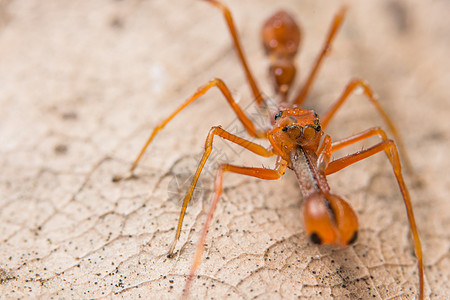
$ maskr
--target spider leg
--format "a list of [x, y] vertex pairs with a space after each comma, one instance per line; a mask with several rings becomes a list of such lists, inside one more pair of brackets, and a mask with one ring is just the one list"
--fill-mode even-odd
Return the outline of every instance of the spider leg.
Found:
[[384, 131], [379, 128], [373, 128], [351, 137], [332, 144], [332, 152], [336, 150], [372, 136], [377, 135], [381, 136], [382, 141], [375, 145], [367, 149], [349, 155], [330, 162], [325, 170], [325, 174], [328, 175], [332, 174], [352, 164], [369, 157], [384, 150], [391, 164], [403, 198], [413, 238], [416, 256], [418, 261], [419, 281], [419, 299], [423, 299], [424, 281], [422, 248], [417, 228], [410, 196], [402, 174], [400, 161], [397, 148], [393, 140], [387, 139]]
[[241, 46], [236, 28], [230, 11], [228, 7], [219, 1], [217, 0], [206, 0], [206, 1], [219, 8], [222, 12], [224, 16], [227, 23], [228, 28], [232, 38], [234, 46], [238, 54], [239, 59], [244, 70], [247, 80], [249, 84], [255, 100], [257, 101], [258, 105], [261, 105], [263, 102], [262, 94], [255, 80], [249, 67], [245, 56]]
[[334, 104], [324, 115], [321, 119], [321, 125], [323, 129], [325, 129], [338, 110], [342, 105], [348, 98], [352, 92], [359, 87], [363, 89], [364, 94], [371, 103], [372, 103], [379, 114], [383, 119], [391, 132], [392, 132], [394, 139], [397, 143], [406, 167], [407, 171], [412, 171], [413, 169], [408, 156], [406, 153], [404, 145], [399, 133], [391, 119], [382, 107], [378, 100], [376, 98], [370, 86], [361, 79], [354, 79], [349, 82], [346, 88], [339, 98]]
[[201, 237], [198, 243], [194, 260], [183, 291], [183, 298], [187, 298], [195, 273], [200, 263], [201, 257], [203, 253], [205, 240], [218, 202], [222, 193], [223, 176], [225, 172], [230, 172], [255, 177], [266, 180], [277, 180], [285, 173], [287, 166], [287, 162], [280, 157], [278, 157], [276, 164], [275, 169], [258, 168], [239, 166], [228, 164], [222, 164], [218, 170], [215, 181], [215, 191], [213, 200], [203, 227]]
[[345, 15], [346, 8], [344, 7], [339, 10], [339, 11], [335, 17], [331, 26], [326, 40], [322, 47], [321, 51], [315, 62], [315, 63], [305, 83], [299, 91], [293, 102], [298, 105], [301, 106], [306, 98], [313, 83], [315, 79], [319, 69], [324, 59], [329, 52], [331, 48], [332, 43], [336, 35], [338, 30], [340, 27]]
[[264, 131], [256, 129], [254, 124], [247, 116], [233, 98], [226, 84], [220, 79], [217, 78], [212, 80], [205, 85], [199, 88], [197, 92], [195, 93], [180, 106], [170, 115], [158, 124], [153, 130], [150, 136], [143, 147], [131, 166], [126, 175], [117, 175], [113, 177], [113, 181], [119, 181], [125, 178], [133, 177], [133, 172], [150, 143], [152, 142], [157, 133], [161, 130], [180, 112], [190, 104], [206, 93], [206, 92], [213, 87], [217, 87], [221, 92], [243, 125], [246, 130], [251, 136], [259, 138], [265, 138], [266, 136]]
[[[213, 140], [216, 135], [222, 138], [232, 142], [243, 147], [256, 154], [265, 157], [269, 157], [275, 155], [271, 148], [267, 149], [259, 145], [234, 135], [228, 132], [220, 127], [212, 127], [208, 134], [205, 144], [205, 150], [203, 155], [200, 161], [192, 181], [189, 189], [183, 201], [182, 209], [180, 215], [177, 228], [174, 239], [170, 247], [168, 256], [172, 256], [175, 247], [178, 240], [180, 236], [181, 230], [182, 225], [187, 206], [190, 201], [192, 196], [199, 177], [204, 166], [212, 150], [212, 146]], [[255, 177], [257, 177], [255, 172]], [[264, 171], [262, 171], [265, 175]]]

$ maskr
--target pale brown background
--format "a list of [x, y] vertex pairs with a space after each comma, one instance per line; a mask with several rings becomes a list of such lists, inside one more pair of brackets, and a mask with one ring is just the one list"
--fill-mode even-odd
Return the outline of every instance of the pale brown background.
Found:
[[[273, 166], [273, 162], [242, 154], [218, 140], [216, 154], [200, 182], [201, 188], [189, 210], [177, 250], [182, 249], [173, 260], [165, 257], [178, 218], [179, 206], [174, 193], [183, 194], [187, 187], [177, 187], [174, 175], [187, 179], [194, 169], [209, 127], [219, 124], [233, 128], [236, 120], [219, 93], [214, 91], [179, 117], [158, 136], [137, 171], [139, 179], [113, 184], [110, 176], [126, 170], [153, 126], [214, 75], [223, 78], [244, 106], [252, 102], [219, 10], [199, 1], [58, 1], [5, 0], [0, 2], [0, 294], [2, 298], [37, 297], [49, 298], [154, 297], [172, 299], [180, 295], [210, 198], [211, 178], [215, 165], [227, 158], [237, 164]], [[305, 236], [301, 222], [301, 195], [291, 171], [278, 182], [267, 182], [231, 175], [225, 177], [225, 190], [207, 239], [207, 247], [192, 292], [195, 298], [221, 298], [225, 295], [235, 298], [333, 298], [414, 299], [417, 288], [417, 272], [403, 204], [388, 162], [382, 154], [329, 177], [333, 189], [351, 202], [360, 217], [360, 236], [357, 245], [341, 250], [312, 245]], [[306, 106], [323, 112], [340, 93], [351, 78], [361, 76], [372, 85], [402, 134], [419, 180], [407, 176], [424, 250], [426, 298], [443, 299], [450, 297], [449, 276], [450, 163], [449, 86], [450, 2], [446, 1], [349, 1], [347, 18]], [[338, 1], [254, 0], [245, 1], [229, 0], [253, 69], [267, 95], [272, 94], [266, 75], [266, 65], [259, 39], [259, 28], [264, 19], [279, 7], [287, 8], [302, 23], [304, 38], [299, 62], [301, 75], [305, 75], [318, 51], [333, 16], [341, 5]], [[357, 94], [331, 124], [329, 132], [336, 140], [382, 122], [365, 99]]]

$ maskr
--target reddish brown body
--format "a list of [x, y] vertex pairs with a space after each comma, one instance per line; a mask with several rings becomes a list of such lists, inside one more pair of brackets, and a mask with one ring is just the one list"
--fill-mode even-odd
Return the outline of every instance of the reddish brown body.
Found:
[[[303, 218], [305, 229], [313, 242], [320, 244], [330, 244], [343, 247], [352, 243], [356, 240], [358, 232], [358, 221], [355, 212], [345, 200], [331, 192], [326, 176], [379, 152], [384, 152], [391, 164], [404, 200], [418, 260], [419, 278], [419, 298], [423, 300], [423, 275], [422, 252], [409, 194], [403, 179], [397, 147], [381, 128], [375, 127], [336, 142], [323, 132], [335, 114], [351, 93], [358, 87], [362, 88], [367, 98], [382, 117], [399, 144], [400, 138], [395, 127], [374, 96], [370, 87], [360, 79], [355, 79], [350, 82], [338, 100], [320, 119], [314, 111], [302, 109], [302, 105], [316, 77], [317, 72], [330, 47], [344, 16], [345, 9], [341, 9], [334, 19], [326, 40], [309, 75], [301, 89], [288, 101], [292, 83], [297, 73], [294, 60], [301, 41], [301, 32], [295, 21], [287, 12], [281, 11], [276, 13], [265, 22], [262, 31], [263, 44], [270, 61], [269, 71], [279, 103], [278, 109], [273, 116], [271, 129], [267, 130], [258, 129], [234, 100], [226, 85], [219, 79], [215, 79], [203, 86], [181, 106], [155, 128], [127, 174], [131, 176], [145, 150], [159, 131], [182, 110], [213, 87], [218, 87], [250, 136], [268, 140], [271, 144], [267, 148], [232, 134], [219, 127], [212, 127], [205, 141], [205, 151], [184, 200], [174, 240], [170, 247], [168, 256], [172, 256], [181, 231], [184, 215], [201, 172], [211, 152], [214, 136], [218, 136], [263, 157], [277, 156], [276, 166], [272, 169], [247, 167], [223, 164], [219, 167], [216, 177], [214, 198], [207, 216], [196, 254], [184, 291], [186, 298], [202, 254], [207, 232], [222, 191], [223, 175], [227, 171], [268, 180], [279, 179], [288, 168], [293, 169], [298, 179], [303, 196]], [[219, 0], [205, 0], [221, 9], [224, 15], [251, 90], [258, 105], [266, 104], [264, 99], [245, 59], [230, 12]], [[382, 141], [369, 148], [332, 161], [331, 154], [340, 149], [373, 136], [379, 136]], [[116, 176], [113, 180], [120, 180], [124, 176]]]

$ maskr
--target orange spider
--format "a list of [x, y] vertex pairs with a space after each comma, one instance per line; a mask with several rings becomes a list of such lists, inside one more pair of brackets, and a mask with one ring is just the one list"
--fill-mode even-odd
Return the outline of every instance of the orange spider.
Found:
[[[360, 133], [335, 142], [323, 132], [337, 111], [352, 92], [359, 86], [384, 120], [397, 141], [401, 142], [396, 128], [375, 97], [371, 89], [364, 81], [357, 79], [351, 81], [335, 104], [320, 119], [314, 111], [301, 108], [303, 103], [316, 77], [317, 72], [332, 43], [344, 17], [346, 8], [342, 8], [335, 17], [323, 47], [305, 83], [292, 100], [287, 100], [296, 71], [294, 60], [301, 38], [300, 29], [292, 17], [285, 11], [278, 11], [266, 21], [262, 29], [263, 44], [270, 61], [269, 71], [279, 103], [278, 108], [271, 121], [273, 127], [269, 130], [257, 129], [233, 98], [229, 90], [222, 80], [214, 79], [202, 87], [168, 117], [158, 124], [135, 160], [126, 176], [131, 176], [143, 154], [157, 133], [182, 110], [213, 87], [219, 88], [225, 98], [250, 136], [268, 140], [271, 145], [267, 148], [232, 134], [219, 126], [211, 128], [205, 142], [205, 150], [184, 200], [175, 236], [169, 250], [168, 257], [172, 256], [181, 231], [184, 215], [201, 172], [212, 150], [213, 138], [217, 136], [241, 146], [258, 155], [265, 157], [277, 156], [275, 169], [249, 167], [226, 164], [220, 165], [215, 180], [213, 201], [208, 213], [183, 295], [187, 298], [189, 289], [203, 252], [205, 240], [211, 221], [222, 191], [223, 176], [226, 171], [268, 180], [275, 180], [280, 178], [288, 168], [294, 170], [299, 182], [303, 197], [303, 220], [306, 232], [315, 244], [330, 244], [343, 247], [353, 243], [357, 239], [358, 229], [357, 216], [349, 204], [339, 196], [331, 192], [326, 177], [350, 165], [380, 152], [384, 151], [391, 164], [404, 201], [418, 261], [419, 279], [419, 298], [423, 299], [424, 280], [421, 243], [418, 234], [409, 193], [403, 179], [398, 151], [394, 141], [388, 138], [385, 132], [379, 127], [374, 127]], [[266, 102], [250, 70], [240, 44], [236, 30], [229, 9], [218, 0], [204, 0], [220, 9], [224, 15], [242, 66], [254, 97], [259, 106], [264, 106]], [[342, 148], [373, 136], [379, 136], [381, 141], [370, 148], [330, 161], [332, 153]], [[114, 176], [116, 182], [125, 176]]]

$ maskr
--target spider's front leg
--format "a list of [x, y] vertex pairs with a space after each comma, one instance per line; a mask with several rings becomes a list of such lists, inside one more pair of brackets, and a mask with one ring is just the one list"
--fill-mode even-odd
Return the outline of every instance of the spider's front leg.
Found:
[[321, 124], [323, 129], [326, 129], [329, 123], [335, 115], [337, 111], [341, 108], [344, 102], [348, 100], [350, 95], [356, 91], [359, 87], [363, 92], [366, 97], [373, 105], [388, 127], [394, 138], [399, 147], [399, 150], [401, 154], [406, 167], [407, 171], [413, 172], [413, 168], [405, 149], [403, 142], [399, 133], [394, 123], [386, 112], [381, 105], [379, 101], [375, 95], [372, 89], [366, 82], [362, 80], [357, 78], [350, 81], [347, 85], [344, 91], [337, 100], [331, 107], [321, 118]]
[[422, 248], [417, 228], [410, 196], [406, 185], [403, 178], [401, 166], [397, 148], [393, 140], [387, 139], [386, 133], [381, 128], [373, 128], [350, 137], [343, 140], [332, 143], [331, 152], [334, 152], [344, 147], [376, 135], [380, 136], [382, 141], [375, 145], [369, 148], [335, 160], [329, 163], [324, 172], [327, 175], [333, 174], [346, 167], [382, 151], [385, 152], [391, 164], [403, 198], [410, 227], [411, 232], [413, 239], [416, 256], [418, 260], [419, 290], [419, 299], [423, 299], [424, 289], [423, 259]]
[[[190, 201], [199, 177], [210, 154], [212, 150], [213, 139], [216, 135], [222, 138], [241, 146], [258, 155], [265, 157], [269, 157], [275, 155], [271, 148], [266, 149], [260, 145], [239, 137], [230, 133], [218, 126], [216, 127], [212, 127], [208, 134], [205, 144], [205, 151], [200, 161], [188, 191], [184, 199], [182, 208], [174, 240], [170, 246], [168, 256], [173, 256], [173, 252], [180, 235], [183, 221], [187, 206]], [[264, 174], [260, 176], [265, 176], [267, 169], [251, 168], [253, 170], [250, 176], [258, 177], [259, 174]], [[234, 166], [230, 166], [229, 169], [224, 169], [224, 171], [229, 171], [234, 172]]]
[[[215, 180], [214, 197], [203, 228], [201, 237], [197, 247], [196, 253], [184, 291], [184, 297], [187, 296], [191, 284], [196, 270], [199, 264], [203, 252], [205, 239], [216, 207], [222, 193], [223, 176], [225, 172], [231, 172], [267, 180], [274, 180], [278, 179], [285, 173], [287, 166], [287, 162], [278, 156], [275, 169], [257, 168], [231, 165], [229, 164], [222, 164], [219, 168]], [[256, 154], [265, 157], [270, 157], [275, 155], [271, 147], [265, 148], [259, 145], [230, 133], [220, 127], [212, 127], [208, 134], [205, 144], [205, 151], [200, 161], [189, 189], [184, 199], [174, 239], [169, 249], [168, 257], [173, 257], [175, 246], [180, 236], [182, 226], [188, 203], [190, 202], [199, 177], [209, 156], [212, 151], [213, 140], [216, 135], [224, 139], [243, 147]]]

